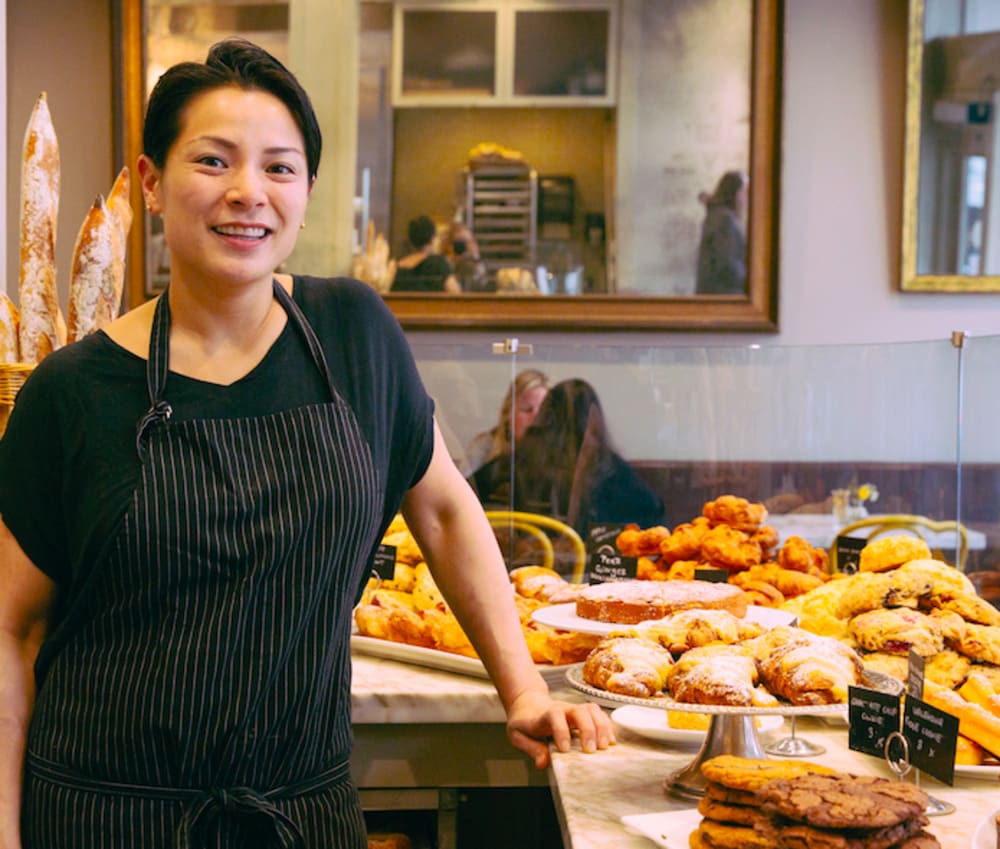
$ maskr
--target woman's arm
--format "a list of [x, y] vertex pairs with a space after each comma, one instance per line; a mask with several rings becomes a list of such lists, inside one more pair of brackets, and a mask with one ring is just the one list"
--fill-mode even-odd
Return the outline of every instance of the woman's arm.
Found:
[[555, 702], [530, 657], [517, 614], [507, 572], [492, 530], [476, 497], [449, 456], [436, 424], [434, 452], [429, 468], [419, 483], [406, 494], [402, 510], [438, 585], [486, 667], [508, 714], [508, 733], [513, 744], [531, 756], [539, 768], [547, 766], [549, 759], [547, 740], [552, 739], [559, 751], [569, 751], [572, 731], [578, 733], [582, 750], [590, 752], [614, 742], [614, 733], [610, 721], [598, 705]]
[[23, 762], [27, 728], [34, 701], [34, 664], [43, 639], [55, 591], [55, 584], [34, 566], [0, 518], [0, 585], [4, 588], [0, 596], [0, 849], [19, 849], [21, 844], [19, 827]]

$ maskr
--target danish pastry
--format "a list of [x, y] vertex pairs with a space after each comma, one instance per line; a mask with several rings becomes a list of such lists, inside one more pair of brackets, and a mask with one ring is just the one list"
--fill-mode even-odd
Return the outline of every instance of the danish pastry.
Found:
[[647, 698], [661, 695], [673, 664], [672, 654], [658, 644], [636, 637], [621, 636], [605, 638], [589, 653], [584, 663], [582, 675], [585, 682], [602, 690], [628, 696]]
[[662, 619], [638, 624], [633, 630], [635, 634], [658, 643], [673, 653], [678, 654], [692, 648], [717, 643], [731, 644], [761, 635], [764, 631], [763, 626], [737, 617], [724, 610], [713, 610], [691, 609], [676, 613]]
[[716, 644], [690, 649], [680, 657], [670, 672], [667, 682], [668, 693], [678, 702], [711, 705], [770, 706], [777, 705], [777, 698], [757, 686], [759, 678], [757, 666], [752, 656], [739, 645], [720, 645]]

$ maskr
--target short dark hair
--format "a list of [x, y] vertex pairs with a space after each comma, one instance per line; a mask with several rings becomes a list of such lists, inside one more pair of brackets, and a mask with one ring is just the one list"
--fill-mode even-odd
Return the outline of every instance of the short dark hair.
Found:
[[437, 229], [432, 219], [426, 215], [422, 215], [410, 221], [408, 228], [408, 239], [413, 248], [418, 249], [423, 247], [431, 242], [435, 235]]
[[143, 133], [143, 151], [158, 168], [163, 168], [169, 151], [180, 133], [183, 112], [196, 97], [211, 90], [231, 86], [246, 90], [259, 90], [274, 96], [286, 106], [303, 136], [309, 179], [313, 180], [317, 176], [322, 146], [321, 133], [316, 115], [308, 95], [296, 78], [282, 63], [264, 49], [243, 38], [228, 38], [212, 46], [204, 63], [184, 62], [173, 66], [163, 73], [154, 86], [146, 111]]

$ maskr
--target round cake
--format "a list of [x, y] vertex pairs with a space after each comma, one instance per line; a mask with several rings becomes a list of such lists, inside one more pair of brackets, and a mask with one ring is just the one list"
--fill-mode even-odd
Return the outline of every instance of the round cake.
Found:
[[576, 597], [576, 614], [583, 618], [611, 623], [634, 624], [643, 621], [662, 618], [680, 610], [697, 608], [725, 610], [738, 617], [743, 617], [747, 609], [747, 602], [743, 590], [732, 584], [682, 580], [662, 581], [647, 581], [635, 580], [599, 584], [582, 589]]

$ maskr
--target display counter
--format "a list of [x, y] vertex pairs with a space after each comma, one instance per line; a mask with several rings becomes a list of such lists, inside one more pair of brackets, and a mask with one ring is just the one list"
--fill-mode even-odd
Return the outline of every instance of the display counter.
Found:
[[[454, 795], [466, 788], [509, 788], [551, 786], [565, 849], [650, 849], [656, 845], [645, 837], [626, 832], [621, 816], [694, 809], [694, 802], [668, 797], [662, 788], [665, 776], [689, 763], [697, 753], [697, 745], [650, 742], [626, 730], [619, 731], [619, 744], [606, 751], [591, 754], [554, 752], [552, 768], [541, 773], [506, 740], [503, 709], [490, 681], [355, 654], [352, 696], [355, 744], [352, 766], [366, 808], [411, 805], [438, 806], [439, 847], [454, 846]], [[958, 776], [953, 788], [923, 776], [920, 785], [934, 797], [955, 804], [955, 813], [931, 819], [930, 828], [945, 849], [970, 849], [975, 828], [990, 812], [1000, 809], [1000, 780], [992, 774], [987, 781]], [[797, 734], [827, 747], [821, 762], [845, 771], [892, 777], [883, 761], [847, 749], [847, 726], [806, 717], [798, 719]], [[582, 695], [567, 687], [557, 688], [558, 697], [580, 702]], [[677, 846], [686, 846], [686, 832]]]

